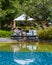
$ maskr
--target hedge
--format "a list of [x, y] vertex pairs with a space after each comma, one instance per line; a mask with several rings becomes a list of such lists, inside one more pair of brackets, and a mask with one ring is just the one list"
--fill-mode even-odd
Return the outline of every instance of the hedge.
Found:
[[38, 35], [39, 39], [50, 40], [52, 40], [52, 27], [47, 28], [38, 30]]
[[0, 37], [10, 37], [12, 35], [13, 31], [8, 31], [0, 30]]

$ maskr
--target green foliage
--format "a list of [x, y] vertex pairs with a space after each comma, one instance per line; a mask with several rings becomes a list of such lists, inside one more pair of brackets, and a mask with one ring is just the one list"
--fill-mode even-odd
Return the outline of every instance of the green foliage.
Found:
[[8, 23], [9, 22], [10, 23], [13, 19], [14, 21], [14, 17], [15, 18], [20, 15], [20, 14], [25, 13], [33, 18], [37, 21], [41, 22], [41, 24], [44, 20], [45, 22], [50, 21], [48, 22], [52, 21], [52, 0], [0, 0], [0, 23], [1, 21], [3, 25], [1, 26], [3, 27], [4, 24], [3, 23]]
[[[2, 21], [12, 21], [15, 17], [15, 15], [16, 17], [19, 12], [19, 8], [20, 6], [18, 1], [16, 0], [0, 0], [0, 6], [1, 4], [0, 9], [0, 20]], [[1, 19], [2, 19], [3, 20], [1, 20]]]
[[[20, 5], [18, 1], [19, 0], [0, 0], [0, 29], [3, 29], [5, 24], [10, 25], [12, 23], [10, 22], [14, 20], [16, 16], [17, 16], [21, 13], [20, 9], [21, 11], [20, 6]], [[7, 25], [6, 30], [8, 27]]]
[[41, 39], [48, 40], [52, 40], [52, 28], [50, 27], [48, 28], [43, 29], [45, 30], [41, 29], [39, 30], [38, 33], [38, 37]]
[[25, 8], [24, 9], [25, 13], [29, 15], [35, 19], [35, 20], [42, 21], [51, 21], [52, 19], [52, 0], [30, 0], [28, 3], [28, 0], [25, 6], [24, 5]]
[[0, 37], [10, 37], [11, 36], [13, 32], [11, 31], [6, 31], [0, 30]]

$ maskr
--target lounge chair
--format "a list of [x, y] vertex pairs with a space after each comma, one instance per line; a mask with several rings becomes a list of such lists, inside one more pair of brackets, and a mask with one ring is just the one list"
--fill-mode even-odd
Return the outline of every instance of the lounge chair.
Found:
[[37, 37], [37, 31], [35, 30], [29, 30], [29, 32], [27, 34], [27, 39], [30, 40], [35, 40]]

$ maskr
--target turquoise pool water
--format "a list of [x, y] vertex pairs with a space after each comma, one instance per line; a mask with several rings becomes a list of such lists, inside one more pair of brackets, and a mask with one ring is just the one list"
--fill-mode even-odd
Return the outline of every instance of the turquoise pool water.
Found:
[[14, 52], [16, 53], [10, 52], [0, 52], [0, 65], [52, 65], [52, 52]]

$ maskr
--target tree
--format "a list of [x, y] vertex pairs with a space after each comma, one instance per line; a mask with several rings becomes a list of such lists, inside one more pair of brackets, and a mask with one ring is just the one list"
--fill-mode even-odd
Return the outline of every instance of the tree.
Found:
[[27, 0], [27, 2], [24, 9], [25, 13], [32, 17], [33, 18], [37, 21], [40, 21], [41, 25], [42, 24], [44, 20], [46, 22], [50, 20], [51, 22], [52, 18], [52, 0], [31, 0], [28, 2]]
[[2, 22], [2, 24], [11, 22], [15, 17], [19, 15], [20, 9], [20, 5], [18, 1], [16, 0], [0, 0], [0, 22]]

